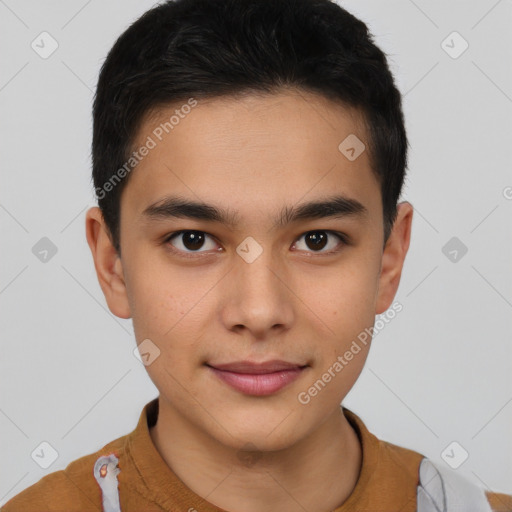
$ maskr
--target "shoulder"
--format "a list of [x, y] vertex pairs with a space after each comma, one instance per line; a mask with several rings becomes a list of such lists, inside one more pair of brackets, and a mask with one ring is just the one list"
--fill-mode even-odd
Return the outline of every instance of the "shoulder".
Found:
[[94, 475], [94, 468], [96, 460], [101, 456], [107, 453], [115, 453], [121, 462], [124, 458], [126, 435], [106, 444], [102, 449], [79, 458], [69, 463], [65, 469], [53, 472], [47, 475], [15, 496], [0, 508], [0, 512], [82, 512], [86, 510], [102, 510], [102, 493]]
[[101, 499], [96, 490], [93, 490], [87, 481], [87, 475], [75, 475], [71, 478], [68, 473], [68, 468], [47, 475], [12, 498], [1, 508], [1, 512], [54, 512], [66, 510], [70, 512], [91, 509], [101, 509]]
[[493, 512], [512, 512], [512, 495], [490, 492], [489, 491], [485, 493], [490, 506], [491, 506]]
[[472, 482], [460, 473], [446, 467], [442, 464], [424, 457], [420, 465], [419, 482], [417, 490], [418, 512], [428, 512], [441, 509], [449, 511], [464, 510], [473, 510], [477, 512], [512, 512], [512, 496], [488, 491]]
[[378, 493], [384, 493], [396, 495], [402, 494], [410, 502], [416, 502], [419, 512], [434, 512], [440, 510], [454, 511], [469, 510], [487, 512], [512, 512], [512, 495], [486, 491], [463, 477], [460, 473], [430, 459], [420, 452], [380, 439], [370, 432], [360, 417], [350, 410], [342, 406], [344, 413], [360, 439], [363, 450], [363, 464], [360, 477], [362, 487], [367, 486], [370, 481], [373, 489]]
[[[416, 468], [418, 468], [418, 478], [417, 499], [419, 505], [423, 498], [422, 494], [425, 489], [430, 498], [435, 497], [437, 492], [441, 492], [443, 488], [444, 500], [448, 505], [452, 505], [454, 510], [469, 510], [473, 504], [481, 503], [481, 508], [475, 510], [498, 512], [512, 512], [512, 495], [484, 490], [484, 489], [471, 483], [468, 479], [463, 478], [455, 471], [435, 463], [418, 452], [384, 441], [380, 441], [384, 457], [387, 461], [387, 468], [393, 467], [395, 472], [409, 475], [411, 482], [415, 480], [416, 474]], [[433, 477], [432, 468], [436, 468], [435, 477], [441, 476], [439, 480]], [[461, 500], [462, 496], [468, 499], [467, 503]], [[427, 512], [432, 509], [426, 507]], [[423, 508], [417, 509], [421, 512]]]

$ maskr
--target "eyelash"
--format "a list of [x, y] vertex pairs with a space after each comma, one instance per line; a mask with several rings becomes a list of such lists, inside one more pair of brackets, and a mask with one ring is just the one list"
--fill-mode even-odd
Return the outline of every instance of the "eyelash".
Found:
[[[203, 234], [215, 240], [215, 237], [203, 231], [189, 229], [187, 230], [181, 230], [173, 232], [166, 236], [162, 243], [167, 246], [168, 250], [184, 258], [193, 258], [204, 257], [204, 254], [200, 252], [186, 252], [175, 248], [169, 243], [173, 238], [185, 233], [190, 233], [190, 232]], [[318, 229], [316, 230], [310, 230], [302, 234], [297, 240], [299, 240], [308, 234], [320, 232], [331, 234], [338, 237], [342, 245], [350, 245], [350, 238], [346, 234], [330, 230], [324, 230]], [[338, 253], [341, 250], [338, 246], [336, 249], [326, 252], [305, 251], [308, 252], [319, 255], [330, 255]]]

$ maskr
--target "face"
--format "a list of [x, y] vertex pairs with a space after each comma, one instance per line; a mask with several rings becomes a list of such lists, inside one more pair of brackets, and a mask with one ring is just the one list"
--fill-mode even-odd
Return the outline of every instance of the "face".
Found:
[[[350, 135], [366, 142], [366, 134], [358, 113], [314, 94], [290, 91], [272, 95], [198, 101], [196, 107], [181, 110], [182, 115], [168, 134], [157, 129], [181, 107], [174, 105], [147, 118], [141, 126], [135, 146], [140, 147], [151, 137], [155, 145], [133, 170], [121, 199], [121, 259], [117, 258], [105, 234], [105, 228], [97, 209], [88, 212], [88, 235], [101, 284], [111, 311], [122, 318], [132, 317], [137, 343], [149, 339], [161, 353], [146, 368], [170, 414], [227, 446], [238, 448], [250, 442], [262, 450], [276, 450], [290, 446], [312, 433], [334, 413], [361, 373], [370, 345], [359, 343], [360, 350], [348, 361], [344, 356], [362, 331], [374, 325], [375, 315], [386, 310], [394, 297], [408, 244], [410, 212], [402, 209], [386, 250], [383, 254], [383, 217], [379, 184], [372, 173], [366, 150], [355, 159], [337, 148]], [[259, 375], [240, 376], [240, 368], [221, 372], [221, 365], [243, 362], [263, 363], [276, 360], [291, 364], [291, 369]], [[194, 202], [209, 208], [185, 205]]]

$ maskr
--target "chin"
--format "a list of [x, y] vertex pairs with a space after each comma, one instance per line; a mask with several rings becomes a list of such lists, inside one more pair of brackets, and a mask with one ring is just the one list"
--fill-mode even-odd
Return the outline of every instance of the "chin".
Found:
[[222, 424], [226, 430], [219, 426], [218, 434], [222, 443], [235, 449], [239, 449], [247, 445], [248, 449], [253, 445], [261, 452], [276, 451], [286, 449], [293, 445], [308, 434], [308, 422], [304, 420], [302, 411], [283, 407], [276, 407], [275, 409], [255, 408], [237, 411], [233, 409], [229, 413], [224, 415], [225, 420]]

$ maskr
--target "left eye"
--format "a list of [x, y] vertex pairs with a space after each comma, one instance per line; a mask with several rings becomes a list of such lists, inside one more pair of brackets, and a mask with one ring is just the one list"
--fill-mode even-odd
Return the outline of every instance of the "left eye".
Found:
[[[335, 233], [331, 231], [321, 231], [319, 230], [315, 231], [310, 231], [301, 236], [299, 240], [305, 238], [306, 250], [310, 249], [314, 252], [322, 252], [326, 253], [335, 252], [336, 247], [339, 245], [339, 241], [346, 244], [346, 239], [340, 234]], [[338, 243], [332, 243], [332, 235], [338, 239]], [[293, 247], [296, 247], [300, 242], [296, 242]], [[326, 247], [330, 250], [320, 251]]]

